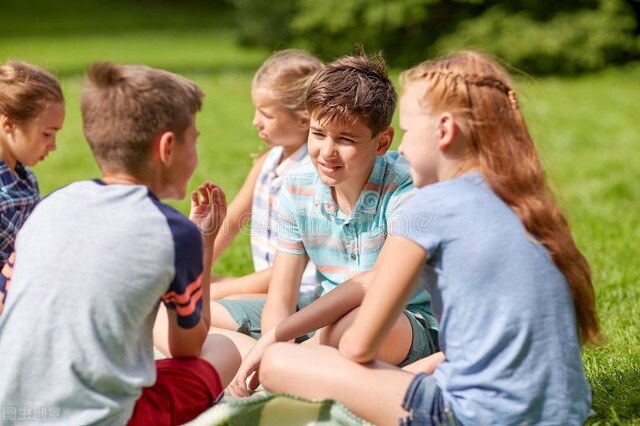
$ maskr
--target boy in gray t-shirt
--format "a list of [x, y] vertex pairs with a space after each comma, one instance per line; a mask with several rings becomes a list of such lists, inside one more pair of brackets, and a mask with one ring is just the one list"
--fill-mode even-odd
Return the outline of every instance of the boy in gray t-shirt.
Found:
[[[120, 66], [101, 62], [88, 68], [89, 83], [81, 97], [84, 132], [103, 175], [102, 179], [72, 183], [43, 199], [17, 237], [14, 269], [6, 268], [1, 280], [10, 283], [4, 314], [0, 318], [0, 404], [5, 413], [16, 412], [21, 417], [2, 419], [2, 423], [46, 421], [63, 424], [179, 424], [189, 421], [216, 401], [237, 370], [240, 359], [236, 347], [224, 336], [207, 336], [210, 324], [209, 295], [209, 281], [213, 244], [226, 209], [223, 191], [207, 182], [191, 195], [191, 221], [159, 200], [184, 198], [187, 183], [197, 164], [195, 113], [200, 110], [203, 93], [195, 84], [179, 76], [144, 66]], [[161, 300], [169, 310], [168, 341], [173, 358], [153, 362], [152, 326]]]

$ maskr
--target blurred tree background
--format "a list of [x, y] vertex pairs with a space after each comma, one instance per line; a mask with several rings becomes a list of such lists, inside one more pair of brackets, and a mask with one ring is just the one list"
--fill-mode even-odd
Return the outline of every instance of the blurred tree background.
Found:
[[492, 53], [518, 69], [530, 74], [575, 74], [594, 71], [640, 59], [640, 0], [574, 0], [552, 1], [527, 0], [206, 0], [92, 0], [87, 2], [36, 0], [0, 0], [6, 16], [0, 29], [0, 43], [12, 37], [75, 34], [164, 31], [181, 32], [228, 29], [229, 35], [242, 46], [266, 51], [294, 47], [306, 49], [328, 61], [354, 51], [357, 44], [362, 44], [367, 51], [382, 50], [393, 68], [406, 68], [427, 58], [449, 53], [453, 50], [475, 48]]
[[407, 67], [428, 58], [463, 48], [478, 48], [496, 55], [515, 67], [531, 74], [572, 74], [601, 69], [609, 65], [618, 65], [640, 58], [640, 0], [566, 0], [560, 1], [518, 0], [321, 0], [227, 0], [234, 8], [240, 43], [277, 49], [293, 45], [310, 50], [328, 60], [352, 51], [357, 43], [362, 43], [367, 51], [382, 50], [393, 67]]

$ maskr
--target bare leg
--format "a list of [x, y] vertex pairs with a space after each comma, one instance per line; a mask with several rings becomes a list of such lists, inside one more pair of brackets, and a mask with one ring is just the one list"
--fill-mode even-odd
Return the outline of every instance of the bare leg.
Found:
[[200, 357], [208, 362], [215, 368], [219, 375], [222, 382], [223, 388], [226, 388], [237, 372], [241, 363], [241, 358], [240, 353], [232, 340], [225, 336], [214, 334], [210, 334], [206, 338], [201, 351]]
[[[404, 361], [411, 347], [412, 341], [412, 330], [411, 325], [406, 315], [402, 314], [396, 321], [388, 334], [382, 343], [377, 359], [395, 365], [397, 365]], [[347, 328], [351, 326], [360, 308], [356, 308], [344, 316], [337, 322], [324, 328], [317, 333], [318, 339], [309, 339], [321, 344], [336, 347]]]
[[244, 334], [230, 330], [215, 327], [211, 327], [209, 333], [210, 335], [215, 334], [224, 336], [228, 338], [233, 342], [240, 354], [242, 358], [252, 349], [256, 342], [256, 340]]
[[366, 365], [359, 364], [343, 356], [334, 348], [323, 346], [307, 346], [282, 343], [277, 343], [270, 346], [265, 352], [259, 372], [261, 381], [265, 388], [274, 392], [286, 392], [310, 399], [334, 399], [341, 402], [357, 415], [377, 425], [387, 425], [398, 424], [398, 419], [407, 415], [401, 404], [408, 386], [414, 376], [395, 367], [377, 361]]
[[153, 332], [153, 341], [154, 345], [163, 355], [167, 357], [171, 357], [171, 354], [169, 350], [168, 335], [168, 315], [165, 306], [161, 303], [158, 311], [154, 325]]
[[211, 328], [220, 328], [230, 330], [235, 330], [238, 326], [237, 322], [233, 318], [229, 312], [221, 305], [214, 301], [210, 301], [211, 319]]

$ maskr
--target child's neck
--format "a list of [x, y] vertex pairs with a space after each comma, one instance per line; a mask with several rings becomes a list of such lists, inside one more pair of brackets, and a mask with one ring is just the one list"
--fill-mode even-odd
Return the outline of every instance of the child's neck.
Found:
[[0, 139], [0, 160], [2, 160], [7, 166], [7, 167], [13, 171], [15, 171], [16, 166], [17, 162], [16, 158], [14, 157], [6, 146], [4, 141]]
[[281, 163], [290, 157], [296, 152], [297, 152], [304, 143], [303, 143], [299, 145], [289, 146], [283, 147], [283, 154], [281, 158], [279, 163]]
[[138, 185], [147, 185], [137, 178], [131, 175], [120, 173], [104, 173], [103, 176], [102, 181], [107, 184], [117, 184]]
[[345, 185], [332, 187], [332, 194], [333, 198], [340, 210], [348, 216], [351, 215], [362, 192], [368, 179], [368, 178], [360, 183], [349, 182]]

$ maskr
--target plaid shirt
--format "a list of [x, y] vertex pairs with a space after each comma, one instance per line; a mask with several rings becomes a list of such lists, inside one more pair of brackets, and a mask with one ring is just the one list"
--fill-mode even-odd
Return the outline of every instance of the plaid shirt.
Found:
[[[264, 163], [254, 189], [251, 216], [251, 245], [255, 272], [272, 266], [277, 248], [278, 239], [277, 234], [277, 219], [278, 197], [285, 177], [288, 172], [301, 165], [310, 163], [306, 143], [280, 163], [280, 160], [284, 154], [284, 149], [280, 147], [275, 147], [270, 150]], [[304, 272], [301, 289], [302, 293], [313, 292], [317, 284], [315, 264], [309, 262]]]
[[40, 198], [38, 184], [35, 175], [27, 168], [20, 163], [16, 163], [15, 171], [11, 170], [4, 162], [0, 160], [0, 271], [14, 250], [14, 243], [18, 230], [20, 229]]

